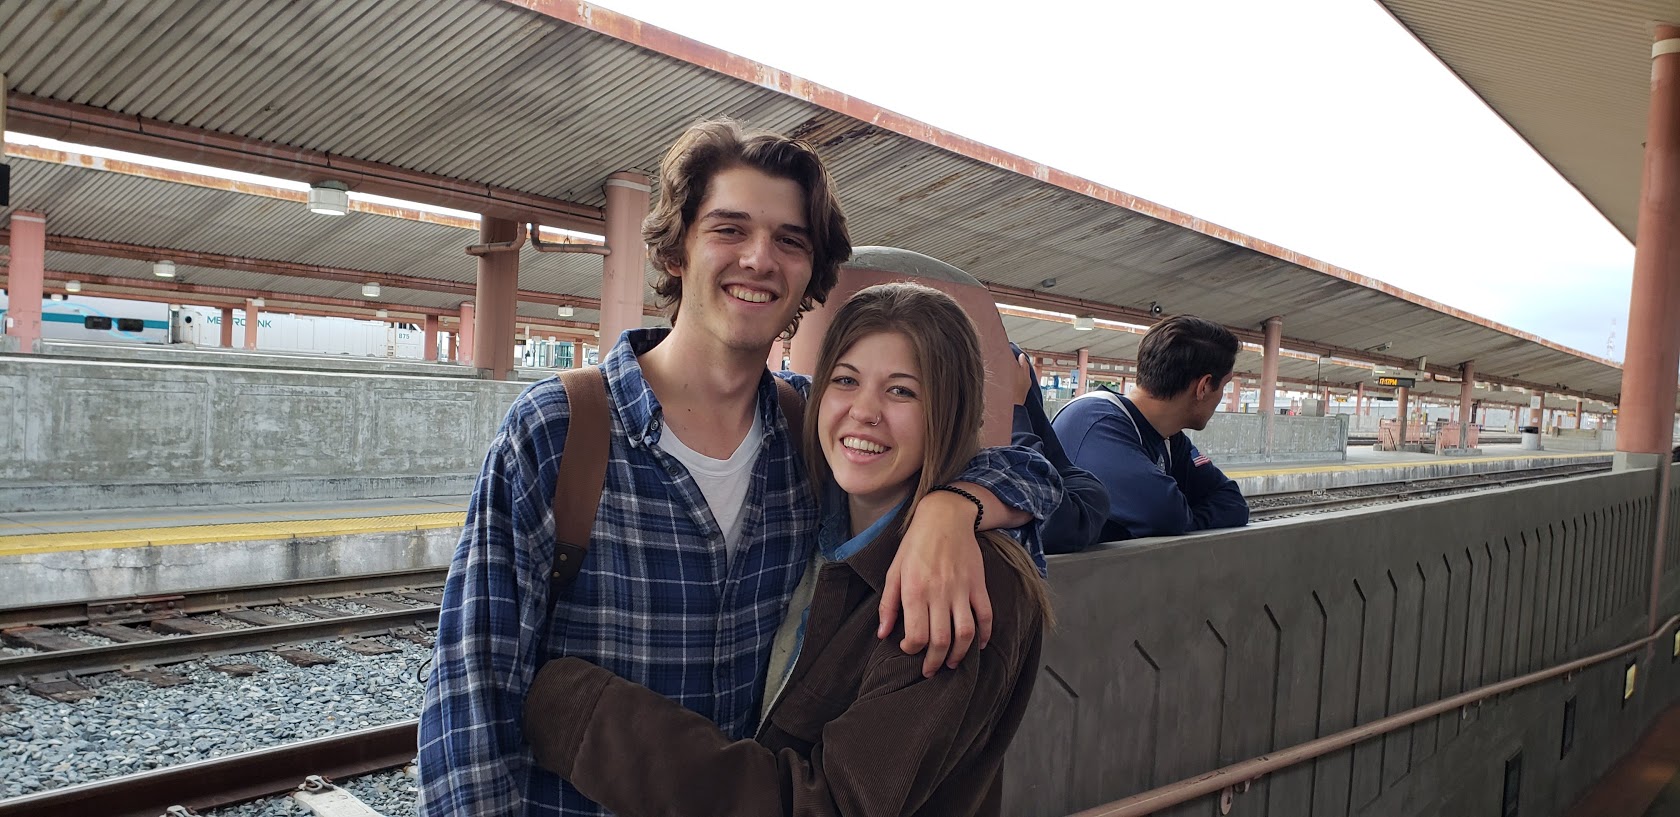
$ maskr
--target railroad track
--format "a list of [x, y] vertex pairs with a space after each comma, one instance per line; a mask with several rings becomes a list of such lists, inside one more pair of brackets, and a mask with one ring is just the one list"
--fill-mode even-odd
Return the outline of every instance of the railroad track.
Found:
[[187, 812], [171, 811], [174, 806], [199, 811], [292, 792], [313, 777], [338, 780], [404, 766], [415, 758], [417, 721], [409, 720], [387, 725], [102, 780], [0, 801], [0, 817], [34, 817], [38, 815], [100, 815], [104, 817], [156, 817]]
[[1589, 464], [1503, 472], [1480, 475], [1463, 475], [1427, 478], [1352, 486], [1327, 491], [1258, 495], [1250, 500], [1302, 496], [1302, 501], [1251, 508], [1250, 521], [1260, 521], [1362, 506], [1425, 498], [1593, 473], [1609, 470], [1608, 464]]
[[[145, 669], [217, 656], [253, 652], [322, 639], [391, 634], [428, 646], [437, 618], [444, 570], [432, 569], [327, 579], [269, 583], [185, 593], [0, 610], [0, 636], [11, 644], [33, 648], [35, 653], [0, 657], [0, 684], [20, 684], [45, 697], [70, 701], [91, 693], [74, 681], [74, 676], [122, 670], [160, 686], [174, 682], [169, 676]], [[346, 613], [316, 604], [319, 599], [346, 600], [376, 611], [362, 614]], [[301, 649], [280, 649], [277, 654], [296, 664], [328, 661]], [[252, 625], [225, 629], [192, 617], [210, 612]], [[307, 616], [310, 620], [294, 621], [250, 608], [271, 606]], [[115, 642], [99, 646], [87, 645], [73, 636], [78, 632]], [[412, 606], [369, 594], [393, 592], [420, 606]], [[359, 641], [369, 652], [395, 649]]]

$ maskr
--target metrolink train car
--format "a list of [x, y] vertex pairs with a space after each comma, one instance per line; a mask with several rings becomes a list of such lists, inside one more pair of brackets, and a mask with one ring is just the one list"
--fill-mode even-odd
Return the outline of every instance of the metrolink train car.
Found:
[[[189, 344], [206, 347], [220, 346], [222, 310], [188, 305], [173, 307], [162, 303], [70, 295], [63, 300], [42, 300], [42, 331], [45, 339], [131, 344]], [[258, 348], [267, 351], [416, 359], [422, 358], [422, 332], [415, 324], [264, 313], [259, 320]], [[244, 312], [236, 308], [233, 313], [236, 344], [243, 342]], [[8, 294], [0, 294], [0, 317], [9, 307]]]
[[[79, 296], [72, 295], [61, 301], [42, 299], [42, 333], [45, 338], [80, 341], [165, 344], [169, 342], [170, 311], [167, 304]], [[0, 294], [0, 316], [9, 310], [9, 294]]]

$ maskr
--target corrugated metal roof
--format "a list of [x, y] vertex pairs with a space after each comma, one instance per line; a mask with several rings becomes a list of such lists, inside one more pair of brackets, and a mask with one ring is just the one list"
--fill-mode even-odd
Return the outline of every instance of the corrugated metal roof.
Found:
[[[170, 0], [141, 4], [66, 4], [25, 0], [0, 5], [0, 68], [16, 93], [506, 188], [599, 207], [604, 176], [621, 169], [651, 170], [670, 141], [694, 118], [728, 113], [754, 125], [800, 134], [820, 147], [839, 186], [858, 243], [898, 246], [947, 260], [989, 283], [1034, 290], [1045, 277], [1059, 280], [1053, 293], [1136, 310], [1156, 300], [1165, 308], [1255, 330], [1268, 315], [1284, 314], [1285, 335], [1299, 342], [1358, 351], [1389, 343], [1388, 357], [1427, 360], [1442, 370], [1474, 358], [1481, 372], [1603, 395], [1620, 392], [1620, 369], [1602, 361], [1122, 193], [998, 151], [587, 4], [542, 4], [534, 10], [499, 0], [383, 0], [297, 5]], [[448, 249], [458, 237], [352, 216], [326, 226], [298, 208], [217, 208], [196, 192], [149, 190], [126, 181], [98, 179], [90, 191], [20, 183], [15, 202], [51, 213], [52, 224], [137, 243], [191, 242], [219, 252], [470, 281], [472, 262]], [[528, 255], [522, 286], [587, 296], [598, 292], [598, 258]], [[146, 197], [171, 196], [165, 209]]]
[[1456, 0], [1379, 0], [1386, 9], [1523, 137], [1630, 240], [1635, 238], [1650, 84], [1651, 47], [1654, 21], [1680, 22], [1680, 3], [1673, 0], [1482, 0], [1470, 4]]

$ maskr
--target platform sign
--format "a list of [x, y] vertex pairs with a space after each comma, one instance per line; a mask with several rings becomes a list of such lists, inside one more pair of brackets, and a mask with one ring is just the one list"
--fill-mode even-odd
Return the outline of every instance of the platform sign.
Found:
[[1410, 388], [1415, 386], [1415, 378], [1389, 377], [1385, 376], [1377, 378], [1377, 385], [1388, 387], [1399, 387]]

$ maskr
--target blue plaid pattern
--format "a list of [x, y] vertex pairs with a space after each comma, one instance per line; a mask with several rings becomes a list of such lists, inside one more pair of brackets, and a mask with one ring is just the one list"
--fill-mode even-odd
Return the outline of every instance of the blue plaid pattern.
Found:
[[[669, 330], [628, 330], [603, 363], [612, 411], [612, 437], [607, 474], [587, 560], [550, 620], [547, 578], [553, 550], [552, 500], [570, 412], [557, 378], [534, 384], [515, 401], [488, 453], [446, 581], [433, 669], [427, 685], [419, 731], [421, 813], [433, 817], [486, 817], [490, 815], [601, 815], [607, 813], [556, 776], [535, 766], [520, 730], [524, 696], [536, 671], [550, 658], [576, 655], [677, 700], [738, 739], [754, 733], [772, 639], [816, 542], [817, 509], [797, 447], [778, 406], [771, 374], [761, 380], [758, 398], [765, 434], [744, 508], [742, 550], [728, 563], [723, 535], [687, 469], [656, 446], [662, 427], [660, 406], [642, 375], [637, 357], [663, 339]], [[1006, 503], [1045, 518], [1060, 498], [1059, 481], [1047, 462], [1028, 449], [987, 449], [961, 478], [985, 486]], [[809, 378], [784, 374], [801, 391], [808, 394]], [[1043, 561], [1036, 537], [1028, 537], [1035, 559]]]

